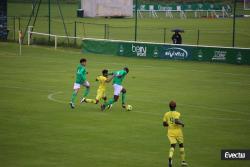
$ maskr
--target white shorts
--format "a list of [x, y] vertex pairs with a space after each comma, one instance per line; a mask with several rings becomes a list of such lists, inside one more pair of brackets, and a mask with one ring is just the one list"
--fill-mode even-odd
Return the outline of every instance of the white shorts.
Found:
[[[76, 83], [74, 83], [73, 89], [76, 90], [76, 89], [80, 89], [81, 85], [82, 84]], [[90, 85], [88, 81], [85, 81], [82, 85], [82, 86], [87, 87], [91, 86]]]
[[123, 86], [116, 84], [113, 85], [114, 91], [114, 95], [119, 96], [119, 95], [121, 92], [123, 88]]

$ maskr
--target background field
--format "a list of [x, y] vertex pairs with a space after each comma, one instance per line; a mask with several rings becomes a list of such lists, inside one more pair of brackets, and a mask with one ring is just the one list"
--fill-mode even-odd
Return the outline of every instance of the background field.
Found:
[[[0, 161], [0, 166], [9, 167], [63, 166], [105, 167], [152, 167], [167, 166], [167, 161], [169, 145], [166, 136], [165, 130], [162, 126], [162, 116], [168, 109], [167, 104], [172, 99], [177, 101], [178, 108], [186, 125], [184, 130], [187, 159], [191, 167], [250, 167], [250, 161], [220, 161], [220, 149], [245, 149], [250, 147], [249, 137], [250, 117], [249, 109], [250, 99], [250, 66], [171, 61], [167, 61], [109, 56], [91, 55], [81, 55], [80, 50], [66, 49], [60, 49], [56, 51], [52, 48], [33, 46], [28, 48], [24, 45], [22, 57], [17, 55], [19, 45], [8, 43], [0, 43]], [[123, 113], [119, 102], [109, 111], [101, 113], [98, 105], [85, 104], [77, 106], [76, 110], [71, 110], [68, 105], [72, 90], [75, 69], [80, 57], [86, 57], [88, 61], [89, 80], [92, 86], [90, 96], [94, 98], [98, 84], [93, 81], [103, 68], [107, 68], [112, 71], [120, 69], [126, 65], [130, 67], [130, 72], [123, 84], [128, 89], [127, 102], [133, 106], [135, 110]], [[174, 162], [175, 166], [179, 166], [179, 160], [178, 151], [176, 151]], [[107, 96], [111, 97], [112, 89], [110, 84]]]
[[[199, 44], [206, 45], [232, 46], [232, 25], [233, 21], [232, 18], [220, 19], [208, 19], [204, 18], [198, 19], [180, 19], [176, 14], [175, 19], [168, 19], [164, 17], [164, 14], [160, 14], [161, 17], [157, 19], [153, 19], [148, 17], [138, 20], [138, 41], [163, 42], [164, 40], [164, 27], [166, 30], [165, 42], [170, 43], [172, 34], [170, 30], [174, 28], [182, 28], [186, 31], [183, 35], [183, 40], [184, 44], [197, 44], [198, 32], [198, 28], [200, 31], [200, 40]], [[96, 38], [105, 38], [105, 25], [103, 24], [109, 25], [109, 34], [107, 38], [111, 39], [128, 40], [134, 40], [134, 19], [129, 18], [125, 19], [111, 19], [99, 18], [95, 19], [87, 18], [76, 18], [76, 9], [78, 8], [78, 4], [63, 4], [61, 5], [69, 35], [74, 36], [75, 32], [74, 21], [83, 23], [77, 23], [76, 30], [77, 36]], [[31, 3], [8, 3], [8, 14], [10, 17], [8, 21], [9, 33], [9, 40], [18, 39], [18, 34], [19, 22], [18, 17], [20, 17], [20, 28], [24, 31], [27, 24], [28, 18], [31, 12]], [[250, 27], [249, 29], [250, 18], [237, 18], [236, 25], [236, 46], [241, 47], [250, 47], [249, 39], [250, 37]], [[48, 4], [42, 4], [39, 11], [37, 21], [34, 31], [48, 33]], [[62, 22], [61, 20], [58, 9], [56, 5], [52, 4], [51, 9], [52, 13], [51, 14], [52, 19], [51, 32], [52, 34], [65, 35]], [[36, 36], [32, 35], [35, 39], [34, 43], [47, 44], [47, 37]], [[250, 14], [250, 11], [243, 11], [243, 3], [238, 3], [237, 14]], [[67, 43], [67, 40], [60, 40], [59, 43]], [[13, 15], [16, 17], [14, 21]], [[79, 40], [77, 44], [81, 44]], [[75, 41], [71, 41], [72, 44]]]

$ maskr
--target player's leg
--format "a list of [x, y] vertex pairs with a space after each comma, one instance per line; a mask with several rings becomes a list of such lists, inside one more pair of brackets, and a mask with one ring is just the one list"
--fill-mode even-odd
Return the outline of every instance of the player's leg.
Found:
[[74, 83], [73, 92], [71, 97], [70, 106], [72, 109], [75, 108], [75, 101], [78, 93], [81, 85], [77, 83]]
[[101, 106], [101, 110], [104, 111], [106, 107], [110, 106], [114, 103], [118, 101], [119, 97], [119, 95], [114, 95], [114, 97], [113, 98], [106, 102]]
[[83, 97], [81, 100], [81, 103], [84, 102], [89, 93], [90, 89], [90, 85], [88, 81], [85, 81], [83, 84], [84, 87], [86, 88], [84, 92]]
[[107, 101], [107, 96], [105, 94], [102, 98], [105, 104]]
[[113, 86], [114, 90], [114, 94], [113, 98], [108, 101], [101, 106], [101, 110], [104, 111], [107, 106], [109, 106], [118, 101], [119, 97], [119, 95], [121, 92], [123, 88], [121, 85], [114, 84]]
[[99, 90], [97, 90], [97, 92], [96, 99], [91, 99], [83, 98], [84, 100], [84, 102], [89, 103], [98, 104], [103, 95], [103, 91]]
[[183, 143], [180, 143], [179, 146], [180, 150], [180, 154], [181, 160], [182, 161], [181, 164], [183, 166], [188, 166], [188, 165], [185, 160], [185, 152]]
[[184, 141], [182, 136], [178, 137], [178, 140], [180, 152], [180, 157], [182, 162], [181, 163], [182, 166], [186, 166], [189, 164], [186, 163], [185, 156], [184, 144], [183, 143]]
[[84, 85], [86, 89], [85, 89], [83, 97], [87, 97], [89, 93], [90, 89], [90, 85], [88, 81], [85, 81], [83, 85], [83, 87]]
[[175, 137], [169, 136], [168, 137], [170, 142], [169, 157], [169, 167], [172, 167], [172, 160], [174, 153], [177, 141]]
[[84, 98], [84, 101], [82, 102], [89, 103], [98, 104], [99, 101], [95, 99], [90, 99]]
[[124, 87], [121, 92], [122, 92], [122, 107], [125, 108], [126, 107], [125, 103], [126, 99], [126, 89]]

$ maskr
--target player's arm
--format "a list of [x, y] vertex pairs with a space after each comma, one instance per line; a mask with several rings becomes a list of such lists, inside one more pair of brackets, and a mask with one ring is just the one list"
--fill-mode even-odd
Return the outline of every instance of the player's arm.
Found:
[[108, 75], [114, 75], [114, 72], [110, 72], [112, 73], [108, 73]]
[[97, 76], [95, 80], [95, 81], [99, 81], [99, 77], [101, 76]]
[[175, 124], [180, 125], [183, 127], [184, 127], [184, 123], [180, 120], [179, 119], [175, 119]]
[[163, 125], [164, 127], [168, 127], [169, 126], [167, 122], [165, 121], [164, 120]]
[[167, 118], [166, 113], [163, 118], [163, 125], [164, 127], [168, 127], [169, 126], [167, 122]]
[[116, 77], [121, 78], [126, 75], [128, 74], [124, 72], [125, 73], [119, 74], [117, 74]]
[[114, 75], [112, 75], [112, 76], [108, 78], [105, 82], [107, 83], [111, 82], [114, 77]]

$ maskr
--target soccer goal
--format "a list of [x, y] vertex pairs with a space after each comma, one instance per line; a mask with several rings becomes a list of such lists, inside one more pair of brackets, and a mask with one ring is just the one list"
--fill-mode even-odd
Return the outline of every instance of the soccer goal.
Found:
[[50, 34], [39, 32], [32, 31], [33, 27], [31, 26], [29, 26], [28, 29], [28, 34], [27, 38], [28, 46], [32, 44], [33, 43], [33, 39], [38, 36], [40, 36], [40, 39], [48, 37], [51, 37], [52, 38], [51, 42], [54, 42], [54, 48], [57, 49], [59, 39], [64, 39], [68, 40], [68, 43], [70, 39], [73, 39], [75, 42], [76, 44], [76, 40], [81, 40], [82, 42], [83, 38], [84, 37], [70, 36], [66, 36], [60, 35]]
[[244, 0], [244, 10], [250, 10], [250, 0]]

